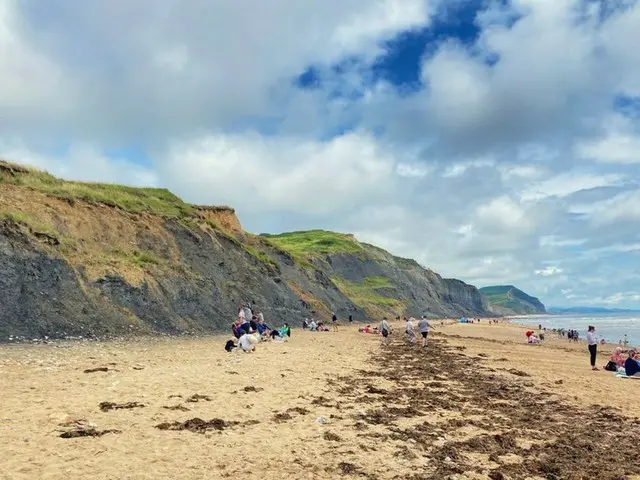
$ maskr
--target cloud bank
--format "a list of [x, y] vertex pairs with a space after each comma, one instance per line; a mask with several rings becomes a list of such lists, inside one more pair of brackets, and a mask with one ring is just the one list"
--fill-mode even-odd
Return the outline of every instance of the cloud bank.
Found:
[[640, 307], [640, 233], [640, 62], [636, 61], [640, 37], [640, 3], [634, 1], [536, 0], [453, 2], [418, 0], [343, 0], [339, 2], [283, 0], [191, 1], [153, 0], [99, 2], [0, 0], [0, 156], [40, 167], [68, 178], [168, 187], [189, 202], [234, 205], [246, 229], [257, 232], [313, 228], [344, 230], [438, 271], [480, 285], [512, 283], [554, 305], [600, 304]]

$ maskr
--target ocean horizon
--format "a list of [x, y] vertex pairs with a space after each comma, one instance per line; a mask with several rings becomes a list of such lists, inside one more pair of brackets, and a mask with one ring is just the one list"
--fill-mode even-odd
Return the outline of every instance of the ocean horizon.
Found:
[[630, 346], [640, 346], [640, 313], [624, 313], [616, 312], [614, 313], [568, 314], [560, 315], [539, 315], [514, 318], [512, 323], [535, 326], [540, 325], [548, 329], [559, 328], [578, 330], [581, 339], [585, 339], [588, 326], [591, 325], [595, 326], [598, 339], [604, 338], [606, 342], [616, 344], [623, 340], [626, 333]]

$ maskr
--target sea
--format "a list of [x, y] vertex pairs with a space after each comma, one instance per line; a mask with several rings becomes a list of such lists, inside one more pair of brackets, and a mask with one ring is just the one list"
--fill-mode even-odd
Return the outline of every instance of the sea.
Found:
[[581, 339], [585, 339], [588, 326], [591, 325], [595, 326], [597, 335], [599, 339], [603, 338], [609, 343], [613, 343], [618, 344], [623, 338], [626, 333], [630, 345], [635, 346], [640, 346], [640, 313], [609, 313], [595, 314], [584, 314], [546, 315], [539, 315], [528, 317], [521, 317], [513, 319], [513, 323], [535, 326], [541, 325], [549, 329], [558, 328], [573, 329], [578, 331]]

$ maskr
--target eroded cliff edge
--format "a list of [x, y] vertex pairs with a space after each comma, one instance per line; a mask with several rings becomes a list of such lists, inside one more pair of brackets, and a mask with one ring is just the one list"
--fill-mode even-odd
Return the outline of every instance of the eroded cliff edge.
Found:
[[239, 302], [250, 301], [263, 311], [269, 323], [279, 324], [287, 320], [297, 326], [303, 317], [327, 318], [334, 310], [342, 319], [352, 314], [356, 320], [377, 321], [381, 315], [427, 314], [433, 316], [486, 315], [488, 305], [476, 288], [457, 280], [445, 279], [411, 260], [403, 259], [347, 235], [323, 231], [297, 232], [273, 236], [257, 236], [244, 232], [232, 208], [191, 206], [164, 189], [150, 189], [63, 181], [45, 173], [0, 161], [0, 341], [7, 341], [9, 337], [50, 338], [151, 333], [211, 332], [229, 328]]

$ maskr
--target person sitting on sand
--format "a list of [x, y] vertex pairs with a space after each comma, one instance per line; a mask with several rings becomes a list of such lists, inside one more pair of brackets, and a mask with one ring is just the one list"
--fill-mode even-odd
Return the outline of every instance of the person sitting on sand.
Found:
[[623, 355], [623, 350], [621, 347], [617, 347], [614, 351], [611, 356], [611, 361], [615, 362], [618, 367], [624, 366], [625, 360], [624, 356]]
[[309, 327], [311, 331], [317, 331], [317, 324], [313, 318], [312, 318], [309, 324]]
[[288, 323], [284, 323], [283, 327], [280, 330], [280, 334], [283, 338], [285, 336], [287, 337], [291, 337], [291, 329]]
[[615, 372], [619, 367], [623, 367], [625, 362], [625, 358], [622, 354], [622, 347], [616, 347], [613, 352], [611, 356], [609, 361], [604, 368], [606, 370]]
[[233, 323], [232, 328], [233, 334], [235, 338], [239, 339], [244, 333], [246, 333], [242, 327], [242, 322], [241, 324], [240, 320], [237, 320]]
[[636, 354], [635, 350], [631, 349], [628, 354], [628, 358], [626, 359], [624, 364], [625, 372], [627, 376], [636, 376], [640, 377], [640, 362], [634, 358]]

